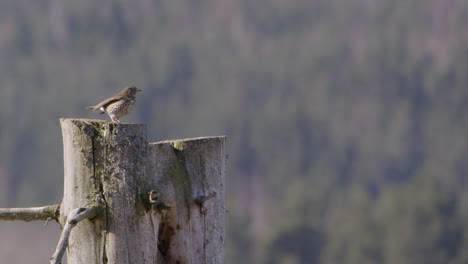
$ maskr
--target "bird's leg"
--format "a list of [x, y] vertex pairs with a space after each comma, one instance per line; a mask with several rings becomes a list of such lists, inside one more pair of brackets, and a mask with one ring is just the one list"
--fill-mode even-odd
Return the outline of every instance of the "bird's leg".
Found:
[[114, 115], [110, 114], [108, 115], [110, 116], [113, 123], [120, 123], [120, 122]]

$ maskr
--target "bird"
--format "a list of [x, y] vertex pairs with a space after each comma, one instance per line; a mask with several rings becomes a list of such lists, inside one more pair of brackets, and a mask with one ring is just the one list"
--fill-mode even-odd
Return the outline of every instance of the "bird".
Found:
[[129, 114], [133, 110], [135, 102], [135, 98], [136, 94], [142, 90], [138, 89], [134, 86], [128, 86], [117, 94], [111, 97], [106, 99], [94, 106], [89, 106], [85, 108], [95, 111], [100, 110], [102, 115], [105, 113], [109, 115], [113, 123], [121, 123], [120, 118]]

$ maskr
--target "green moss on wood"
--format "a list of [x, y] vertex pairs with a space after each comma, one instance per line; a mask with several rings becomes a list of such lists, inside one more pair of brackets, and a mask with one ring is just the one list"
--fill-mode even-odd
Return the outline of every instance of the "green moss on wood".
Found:
[[179, 151], [183, 151], [184, 149], [187, 145], [188, 144], [184, 141], [174, 141], [172, 144], [173, 148], [179, 150]]
[[50, 206], [45, 208], [43, 212], [44, 217], [45, 217], [56, 220], [57, 222], [59, 221], [60, 213], [60, 206], [58, 205], [54, 206]]

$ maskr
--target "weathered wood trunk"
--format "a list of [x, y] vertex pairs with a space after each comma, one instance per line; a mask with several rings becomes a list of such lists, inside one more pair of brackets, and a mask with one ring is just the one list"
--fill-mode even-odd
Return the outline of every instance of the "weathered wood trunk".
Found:
[[[85, 207], [91, 205], [99, 205], [103, 208], [96, 219], [82, 221], [73, 230], [70, 237], [68, 249], [68, 263], [224, 263], [225, 251], [225, 214], [224, 203], [225, 137], [218, 137], [182, 140], [148, 144], [145, 125], [127, 124], [117, 124], [96, 120], [72, 119], [61, 119], [64, 145], [64, 165], [65, 169], [64, 196], [61, 206], [60, 221], [63, 226], [69, 212], [78, 207]], [[157, 204], [150, 202], [149, 195], [150, 190], [157, 194]], [[203, 203], [203, 198], [212, 193], [216, 193], [215, 197]]]
[[172, 209], [167, 211], [162, 219], [159, 237], [161, 257], [168, 263], [224, 263], [225, 255], [224, 251], [225, 245], [225, 216], [224, 199], [225, 141], [225, 137], [210, 137], [160, 142], [150, 145], [149, 151], [150, 155], [150, 175], [155, 175], [160, 192], [167, 200]]

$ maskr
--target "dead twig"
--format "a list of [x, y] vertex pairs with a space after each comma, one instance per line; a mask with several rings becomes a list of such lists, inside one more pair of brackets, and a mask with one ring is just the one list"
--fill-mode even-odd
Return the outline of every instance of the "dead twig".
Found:
[[98, 210], [97, 206], [93, 206], [88, 208], [78, 208], [71, 211], [68, 216], [65, 226], [62, 231], [60, 239], [58, 244], [56, 250], [51, 258], [50, 264], [56, 264], [60, 263], [66, 248], [68, 244], [68, 242], [72, 228], [79, 222], [85, 219], [91, 219], [97, 216]]

